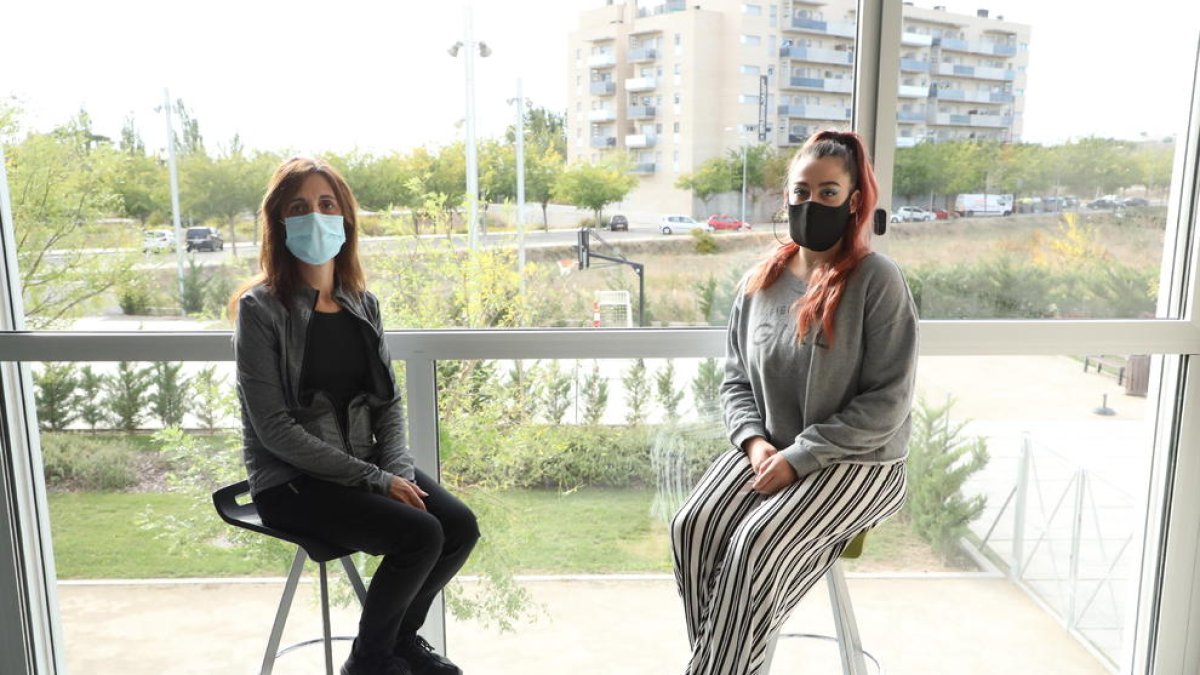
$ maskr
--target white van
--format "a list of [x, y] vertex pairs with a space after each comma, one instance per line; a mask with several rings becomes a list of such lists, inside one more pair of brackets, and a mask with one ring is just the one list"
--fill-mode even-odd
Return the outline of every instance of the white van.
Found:
[[987, 194], [978, 193], [974, 194], [960, 194], [956, 197], [954, 210], [961, 216], [967, 217], [988, 215], [1009, 216], [1014, 212], [1014, 199], [1012, 194]]

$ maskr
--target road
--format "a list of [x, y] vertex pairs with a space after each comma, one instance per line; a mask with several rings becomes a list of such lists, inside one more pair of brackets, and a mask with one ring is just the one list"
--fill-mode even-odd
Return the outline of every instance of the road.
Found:
[[[360, 248], [364, 253], [382, 253], [395, 250], [403, 246], [413, 246], [416, 240], [428, 242], [445, 241], [445, 235], [421, 235], [416, 238], [408, 236], [361, 237]], [[574, 246], [578, 237], [576, 229], [553, 229], [545, 231], [539, 229], [527, 231], [525, 241], [527, 248], [541, 248], [555, 246]], [[660, 234], [657, 227], [650, 225], [631, 225], [628, 232], [611, 232], [604, 230], [597, 232], [605, 241], [612, 243], [659, 239], [669, 235]], [[233, 247], [227, 242], [223, 251], [197, 251], [194, 255], [197, 264], [201, 266], [215, 266], [230, 263], [234, 260]], [[177, 263], [173, 253], [164, 251], [144, 254], [143, 260], [137, 267], [144, 269], [158, 269], [173, 268]], [[506, 231], [498, 233], [487, 233], [482, 238], [482, 244], [486, 247], [516, 247], [517, 236], [515, 232]], [[129, 248], [95, 248], [76, 251], [87, 255], [102, 255], [127, 254], [134, 250]], [[237, 258], [242, 259], [258, 257], [258, 246], [239, 242], [237, 249]], [[457, 247], [467, 247], [466, 235], [456, 234], [453, 239]], [[50, 260], [63, 260], [63, 252], [50, 252]]]

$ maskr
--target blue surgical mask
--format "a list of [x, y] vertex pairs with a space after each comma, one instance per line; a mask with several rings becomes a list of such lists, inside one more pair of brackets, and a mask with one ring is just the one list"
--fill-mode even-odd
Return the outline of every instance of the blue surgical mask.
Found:
[[343, 216], [313, 212], [305, 215], [288, 217], [284, 220], [286, 235], [285, 244], [288, 250], [300, 260], [313, 265], [320, 265], [334, 258], [345, 242], [345, 236]]

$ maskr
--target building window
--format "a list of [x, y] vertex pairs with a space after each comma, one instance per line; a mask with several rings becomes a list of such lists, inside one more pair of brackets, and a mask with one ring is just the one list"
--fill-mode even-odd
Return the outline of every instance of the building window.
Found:
[[753, 104], [757, 105], [759, 101], [759, 97], [757, 93], [753, 94], [742, 94], [739, 98], [740, 103], [747, 104]]
[[681, 123], [677, 121], [673, 123], [673, 132], [678, 133], [681, 131]]
[[680, 63], [676, 63], [675, 65], [674, 63], [674, 73], [675, 75], [679, 75], [681, 74], [682, 66]]
[[674, 96], [674, 104], [678, 105], [679, 104], [681, 103], [681, 94], [679, 93], [675, 93]]
[[760, 45], [762, 41], [761, 36], [755, 35], [741, 35], [741, 44], [751, 46], [756, 46]]
[[762, 16], [762, 6], [755, 4], [742, 4], [742, 13], [751, 16]]
[[741, 65], [741, 73], [748, 75], [759, 75], [761, 71], [760, 67], [756, 65]]
[[673, 38], [674, 44], [674, 46], [678, 47], [681, 46], [681, 34], [679, 33], [675, 33]]

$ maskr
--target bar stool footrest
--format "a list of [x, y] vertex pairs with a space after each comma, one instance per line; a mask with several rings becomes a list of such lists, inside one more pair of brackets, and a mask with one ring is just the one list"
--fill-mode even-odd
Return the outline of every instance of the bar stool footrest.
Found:
[[[276, 652], [276, 659], [292, 651], [315, 644], [319, 644], [323, 645], [325, 641], [324, 638], [314, 638], [292, 644]], [[331, 636], [330, 641], [352, 641], [356, 638], [353, 636]]]
[[[837, 637], [828, 635], [811, 633], [779, 633], [778, 638], [787, 638], [812, 639], [832, 642], [835, 646], [840, 644]], [[873, 664], [877, 675], [886, 675], [886, 670], [879, 660], [864, 648], [861, 653], [866, 660]]]

